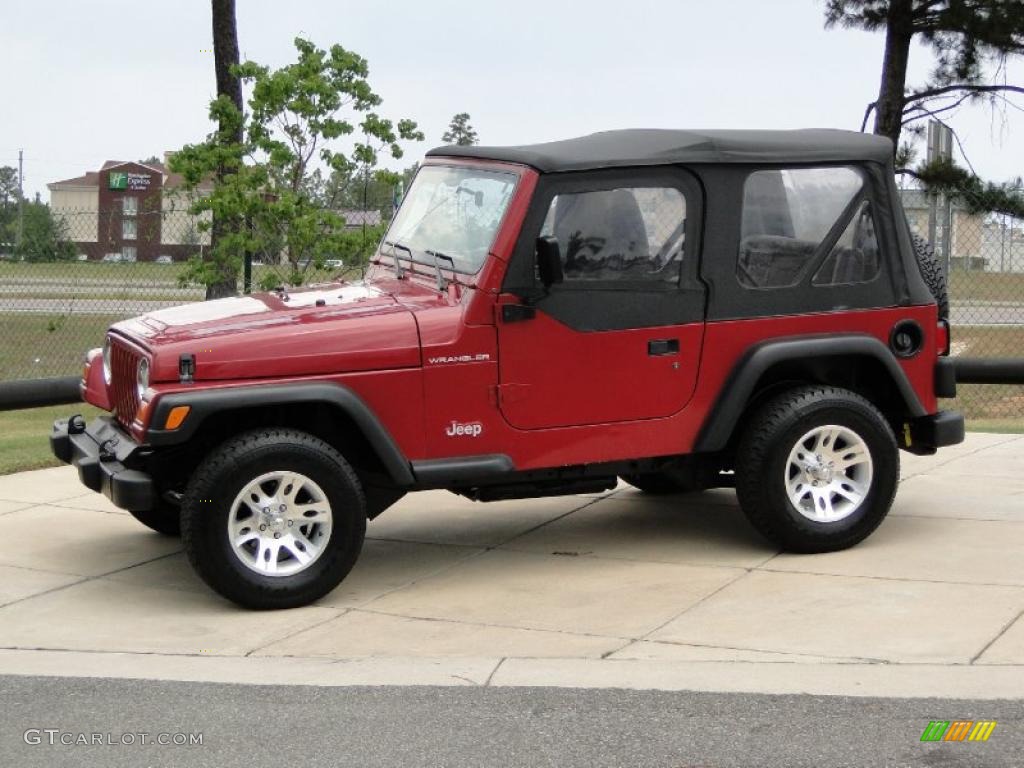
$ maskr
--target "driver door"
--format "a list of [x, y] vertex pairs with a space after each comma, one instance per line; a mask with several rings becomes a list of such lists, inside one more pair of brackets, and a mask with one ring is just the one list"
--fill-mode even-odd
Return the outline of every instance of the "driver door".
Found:
[[[655, 169], [640, 171], [601, 171], [542, 178], [506, 278], [498, 319], [500, 410], [509, 425], [529, 430], [668, 417], [684, 408], [694, 392], [702, 345], [706, 290], [696, 277], [700, 189], [687, 173], [678, 169]], [[563, 280], [547, 287], [540, 283], [536, 267], [536, 240], [541, 236], [558, 242]]]

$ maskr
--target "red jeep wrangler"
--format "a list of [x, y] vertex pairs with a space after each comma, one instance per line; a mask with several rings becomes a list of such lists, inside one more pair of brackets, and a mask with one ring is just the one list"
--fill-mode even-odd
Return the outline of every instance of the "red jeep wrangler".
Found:
[[931, 252], [911, 237], [894, 185], [891, 144], [881, 137], [836, 131], [717, 131], [629, 130], [533, 146], [440, 148], [429, 152], [362, 281], [314, 286], [159, 310], [112, 326], [103, 349], [90, 352], [82, 389], [85, 401], [113, 412], [86, 425], [80, 415], [55, 423], [51, 440], [55, 455], [77, 466], [82, 482], [157, 531], [182, 534], [184, 550], [201, 577], [217, 592], [249, 608], [282, 608], [310, 603], [333, 589], [353, 567], [370, 520], [411, 490], [444, 489], [481, 501], [605, 491], [622, 479], [646, 493], [682, 492], [732, 484], [751, 523], [786, 551], [820, 552], [850, 547], [874, 531], [892, 504], [899, 477], [899, 448], [923, 455], [964, 439], [962, 415], [938, 410], [937, 398], [955, 395], [944, 282]]

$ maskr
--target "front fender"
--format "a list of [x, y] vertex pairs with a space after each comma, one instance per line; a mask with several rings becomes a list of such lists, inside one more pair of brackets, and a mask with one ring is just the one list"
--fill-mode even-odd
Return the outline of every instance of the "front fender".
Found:
[[379, 418], [357, 394], [344, 385], [324, 382], [298, 382], [291, 384], [276, 384], [209, 388], [168, 394], [160, 397], [155, 404], [151, 424], [165, 424], [168, 415], [175, 406], [188, 406], [192, 409], [179, 429], [170, 430], [150, 428], [146, 434], [146, 443], [155, 448], [183, 444], [195, 435], [205, 419], [216, 413], [247, 408], [280, 405], [327, 403], [339, 409], [351, 417], [378, 455], [391, 478], [398, 485], [403, 487], [412, 486], [414, 479], [409, 462]]

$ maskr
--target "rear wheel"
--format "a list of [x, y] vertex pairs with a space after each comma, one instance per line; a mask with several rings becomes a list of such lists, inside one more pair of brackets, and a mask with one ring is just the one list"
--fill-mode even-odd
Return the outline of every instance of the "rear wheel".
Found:
[[259, 609], [289, 608], [307, 604], [330, 592], [352, 570], [365, 536], [366, 510], [364, 495], [358, 479], [350, 465], [332, 446], [306, 433], [283, 429], [268, 429], [243, 434], [222, 445], [201, 463], [188, 485], [182, 503], [182, 533], [184, 550], [197, 573], [217, 592], [242, 606]]
[[847, 548], [866, 538], [883, 520], [892, 504], [899, 478], [899, 453], [895, 437], [885, 417], [869, 402], [855, 393], [839, 388], [822, 386], [793, 389], [770, 401], [753, 416], [737, 452], [737, 495], [744, 513], [761, 534], [785, 550], [808, 553], [833, 551]]

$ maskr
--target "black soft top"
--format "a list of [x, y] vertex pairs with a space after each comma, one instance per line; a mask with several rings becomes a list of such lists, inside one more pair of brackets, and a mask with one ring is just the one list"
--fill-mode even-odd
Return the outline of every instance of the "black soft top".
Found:
[[892, 144], [889, 139], [875, 135], [832, 129], [775, 130], [697, 130], [629, 129], [600, 132], [577, 138], [523, 146], [446, 146], [429, 150], [427, 156], [489, 159], [524, 164], [543, 172], [555, 172], [629, 166], [645, 166], [680, 163], [787, 163], [866, 161], [890, 163], [892, 159]]

